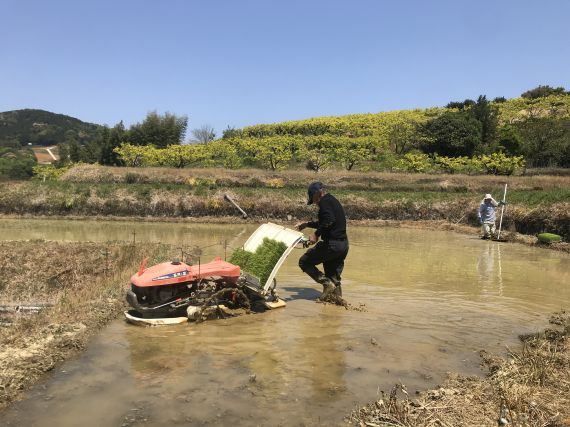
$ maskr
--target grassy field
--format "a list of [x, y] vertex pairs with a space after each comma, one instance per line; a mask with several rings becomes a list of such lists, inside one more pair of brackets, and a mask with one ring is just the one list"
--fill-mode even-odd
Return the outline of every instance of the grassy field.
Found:
[[491, 192], [497, 200], [502, 198], [504, 183], [508, 184], [508, 206], [504, 225], [509, 230], [530, 234], [547, 231], [562, 235], [566, 240], [570, 239], [570, 176], [518, 176], [512, 177], [349, 172], [345, 171], [329, 171], [317, 174], [305, 171], [272, 172], [257, 170], [137, 168], [115, 168], [88, 165], [76, 167], [68, 171], [59, 181], [0, 183], [0, 214], [16, 215], [147, 217], [156, 218], [189, 218], [235, 216], [236, 210], [222, 199], [225, 193], [231, 194], [254, 220], [280, 220], [309, 218], [315, 215], [315, 209], [306, 205], [306, 186], [310, 181], [321, 180], [341, 201], [350, 220], [441, 220], [477, 226], [477, 209], [484, 194]]

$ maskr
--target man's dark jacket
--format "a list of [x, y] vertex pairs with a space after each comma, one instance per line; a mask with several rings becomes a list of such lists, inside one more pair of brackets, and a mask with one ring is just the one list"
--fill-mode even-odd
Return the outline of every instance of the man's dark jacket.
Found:
[[315, 234], [323, 240], [325, 241], [332, 240], [347, 240], [346, 227], [346, 218], [344, 210], [341, 204], [335, 197], [330, 194], [326, 194], [320, 199], [319, 204], [318, 221], [307, 222], [307, 226], [316, 229]]

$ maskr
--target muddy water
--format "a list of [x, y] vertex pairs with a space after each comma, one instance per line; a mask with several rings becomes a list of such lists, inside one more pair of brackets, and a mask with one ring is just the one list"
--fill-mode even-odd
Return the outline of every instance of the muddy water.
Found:
[[[301, 251], [294, 251], [278, 275], [278, 285], [288, 307], [266, 313], [193, 325], [143, 329], [117, 320], [96, 337], [82, 356], [61, 366], [48, 380], [34, 388], [25, 399], [0, 415], [0, 425], [8, 426], [237, 425], [336, 425], [357, 404], [375, 399], [379, 391], [401, 380], [411, 392], [438, 384], [448, 371], [479, 374], [477, 352], [483, 348], [504, 354], [505, 345], [517, 346], [517, 334], [542, 328], [548, 313], [570, 305], [570, 256], [520, 245], [492, 243], [453, 233], [402, 229], [353, 227], [350, 231], [351, 248], [343, 281], [344, 295], [352, 304], [366, 303], [367, 312], [356, 312], [312, 302], [319, 292], [295, 266]], [[137, 241], [166, 241], [203, 246], [226, 239], [237, 247], [255, 227], [236, 225], [74, 222], [62, 221], [0, 221], [1, 239], [131, 240], [133, 230]], [[220, 245], [205, 249], [205, 256], [223, 251]]]

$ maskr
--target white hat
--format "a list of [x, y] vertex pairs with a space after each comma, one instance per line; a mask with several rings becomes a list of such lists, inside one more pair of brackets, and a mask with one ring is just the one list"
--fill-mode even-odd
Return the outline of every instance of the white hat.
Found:
[[485, 193], [484, 199], [491, 199], [493, 198], [491, 194], [487, 193], [486, 195]]

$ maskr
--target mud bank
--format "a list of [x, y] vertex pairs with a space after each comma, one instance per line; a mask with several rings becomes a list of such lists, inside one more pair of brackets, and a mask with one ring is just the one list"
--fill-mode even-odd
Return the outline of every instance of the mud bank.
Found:
[[[236, 210], [228, 203], [224, 202], [223, 196], [229, 190], [198, 191], [190, 192], [181, 187], [173, 189], [130, 186], [114, 186], [98, 188], [87, 185], [66, 184], [62, 186], [43, 185], [39, 183], [20, 183], [0, 186], [0, 214], [10, 215], [82, 217], [125, 217], [164, 218], [199, 218], [199, 222], [210, 217], [235, 216]], [[414, 194], [386, 196], [378, 192], [350, 193], [336, 194], [342, 201], [348, 217], [352, 220], [382, 220], [405, 221], [443, 220], [456, 224], [477, 225], [478, 198], [436, 193], [414, 195]], [[303, 192], [284, 189], [250, 189], [242, 193], [235, 191], [230, 193], [253, 220], [286, 220], [290, 218], [309, 218], [315, 214], [314, 209], [306, 205]], [[513, 204], [508, 207], [503, 226], [506, 230], [515, 231], [524, 234], [534, 234], [546, 231], [562, 235], [567, 242], [570, 238], [570, 202], [563, 201], [532, 206]]]
[[494, 356], [482, 350], [480, 354], [483, 365], [489, 370], [486, 378], [460, 376], [453, 373], [440, 387], [421, 393], [414, 400], [403, 384], [398, 384], [388, 393], [382, 392], [380, 399], [353, 412], [346, 420], [353, 425], [364, 426], [450, 426], [463, 425], [492, 426], [501, 425], [524, 426], [570, 426], [570, 312], [562, 311], [549, 318], [553, 327], [536, 334], [521, 335], [522, 350], [511, 351], [507, 359]]
[[[142, 257], [143, 248], [123, 244], [69, 243], [24, 241], [20, 242], [0, 242], [0, 305], [7, 306], [23, 304], [47, 303], [50, 307], [35, 314], [18, 313], [8, 316], [4, 315], [0, 335], [0, 409], [8, 405], [45, 374], [63, 361], [79, 353], [92, 335], [98, 332], [108, 321], [117, 317], [124, 307], [124, 284]], [[168, 251], [161, 245], [146, 245], [143, 251], [160, 257]]]

